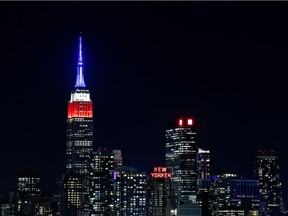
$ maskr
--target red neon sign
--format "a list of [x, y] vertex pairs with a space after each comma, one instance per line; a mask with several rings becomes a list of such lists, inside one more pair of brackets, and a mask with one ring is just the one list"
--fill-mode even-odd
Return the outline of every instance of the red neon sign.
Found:
[[151, 177], [154, 178], [171, 178], [171, 173], [168, 172], [166, 167], [154, 167], [152, 174], [151, 172]]
[[87, 101], [75, 101], [73, 102], [69, 102], [68, 105], [68, 118], [78, 117], [87, 118], [92, 118], [93, 114], [93, 110], [92, 103], [91, 101], [85, 102]]
[[192, 119], [188, 119], [187, 122], [188, 125], [193, 125], [193, 120]]
[[178, 119], [178, 126], [180, 127], [191, 126], [195, 123], [194, 122], [192, 118], [189, 118], [185, 119]]

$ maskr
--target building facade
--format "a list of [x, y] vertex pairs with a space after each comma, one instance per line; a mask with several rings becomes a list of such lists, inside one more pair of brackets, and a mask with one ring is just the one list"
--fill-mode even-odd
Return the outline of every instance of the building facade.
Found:
[[68, 216], [66, 215], [73, 216], [86, 215], [84, 203], [83, 186], [83, 179], [79, 174], [71, 172], [63, 176], [63, 178], [61, 184], [61, 189], [60, 194], [61, 192], [60, 201], [60, 215], [63, 216]]
[[274, 150], [258, 150], [257, 153], [256, 167], [255, 174], [259, 181], [260, 206], [260, 212], [272, 212], [279, 211], [282, 203], [281, 190], [281, 183], [279, 177], [279, 158]]
[[148, 215], [151, 216], [165, 216], [165, 211], [168, 211], [167, 201], [172, 198], [171, 189], [171, 174], [167, 169], [166, 167], [155, 167], [150, 170], [148, 177], [147, 184], [147, 193]]
[[166, 132], [166, 166], [171, 172], [172, 176], [171, 180], [172, 186], [172, 190], [177, 204], [182, 204], [189, 203], [191, 198], [196, 195], [197, 185], [197, 153], [198, 149], [196, 143], [196, 135], [195, 126], [194, 122], [192, 118], [185, 118], [169, 123]]
[[90, 211], [90, 215], [101, 216], [109, 215], [113, 215], [114, 209], [114, 165], [115, 167], [114, 160], [114, 156], [113, 152], [102, 148], [101, 150], [100, 147], [97, 151], [93, 152], [91, 162], [90, 184], [89, 187]]
[[210, 150], [206, 150], [199, 148], [198, 147], [197, 158], [197, 167], [198, 179], [207, 179], [211, 174], [210, 156]]
[[[82, 52], [82, 38], [80, 35], [79, 40], [79, 53], [77, 67], [77, 75], [76, 79], [75, 88], [71, 93], [70, 101], [68, 103], [67, 133], [66, 158], [66, 174], [67, 176], [63, 179], [68, 179], [72, 176], [76, 176], [82, 184], [82, 195], [83, 197], [81, 207], [81, 215], [88, 215], [89, 207], [89, 183], [91, 155], [93, 150], [93, 108], [89, 90], [86, 87], [84, 79], [84, 68]], [[66, 184], [65, 188], [61, 191], [70, 190], [70, 189], [66, 187], [72, 186], [72, 184]], [[66, 197], [67, 201], [66, 204], [70, 202], [68, 197]]]
[[123, 167], [115, 172], [115, 215], [124, 216], [128, 215], [147, 216], [147, 175], [143, 172], [139, 172], [132, 167], [121, 166]]

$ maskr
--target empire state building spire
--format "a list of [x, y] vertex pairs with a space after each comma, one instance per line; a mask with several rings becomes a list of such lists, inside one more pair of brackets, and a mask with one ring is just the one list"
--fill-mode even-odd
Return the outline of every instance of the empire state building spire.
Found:
[[86, 87], [84, 79], [83, 61], [82, 54], [82, 39], [81, 34], [80, 32], [79, 43], [79, 52], [77, 68], [77, 74], [75, 88], [80, 87], [84, 87], [84, 88]]

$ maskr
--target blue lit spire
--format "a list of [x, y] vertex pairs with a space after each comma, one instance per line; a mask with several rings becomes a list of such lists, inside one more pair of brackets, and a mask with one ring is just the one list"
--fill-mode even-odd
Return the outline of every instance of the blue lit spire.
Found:
[[82, 40], [81, 33], [80, 31], [79, 44], [79, 54], [77, 68], [77, 75], [75, 87], [84, 87], [84, 88], [86, 87], [84, 79], [83, 61], [82, 54]]

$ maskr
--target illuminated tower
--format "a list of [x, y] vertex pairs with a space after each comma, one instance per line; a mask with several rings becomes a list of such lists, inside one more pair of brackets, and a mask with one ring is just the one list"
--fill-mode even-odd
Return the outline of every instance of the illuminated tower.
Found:
[[82, 50], [82, 46], [81, 35], [79, 41], [79, 55], [77, 67], [77, 76], [76, 80], [75, 89], [71, 93], [71, 98], [68, 104], [67, 134], [66, 164], [66, 173], [73, 172], [80, 175], [89, 175], [89, 164], [92, 151], [93, 129], [93, 115], [92, 102], [90, 98], [90, 92], [86, 88], [84, 77], [83, 65]]
[[[66, 209], [66, 212], [70, 212], [69, 215], [79, 215], [84, 216], [88, 215], [89, 201], [89, 183], [90, 163], [93, 146], [92, 148], [93, 134], [93, 115], [92, 102], [90, 98], [90, 93], [85, 84], [84, 77], [82, 50], [82, 39], [80, 35], [79, 42], [79, 54], [77, 68], [77, 75], [75, 88], [71, 93], [71, 97], [68, 103], [67, 135], [66, 162], [66, 174], [63, 180], [64, 187], [63, 190], [65, 192], [62, 199]], [[71, 190], [74, 194], [73, 197], [69, 195]], [[73, 187], [77, 184], [77, 190]], [[73, 201], [77, 200], [77, 202]]]
[[172, 186], [172, 190], [174, 193], [176, 204], [183, 204], [191, 202], [195, 198], [196, 194], [197, 178], [197, 152], [198, 150], [195, 139], [196, 135], [195, 126], [191, 117], [186, 119], [178, 119], [178, 121], [172, 122], [168, 126], [166, 133], [166, 164], [167, 168], [171, 171], [172, 176], [171, 180]]

